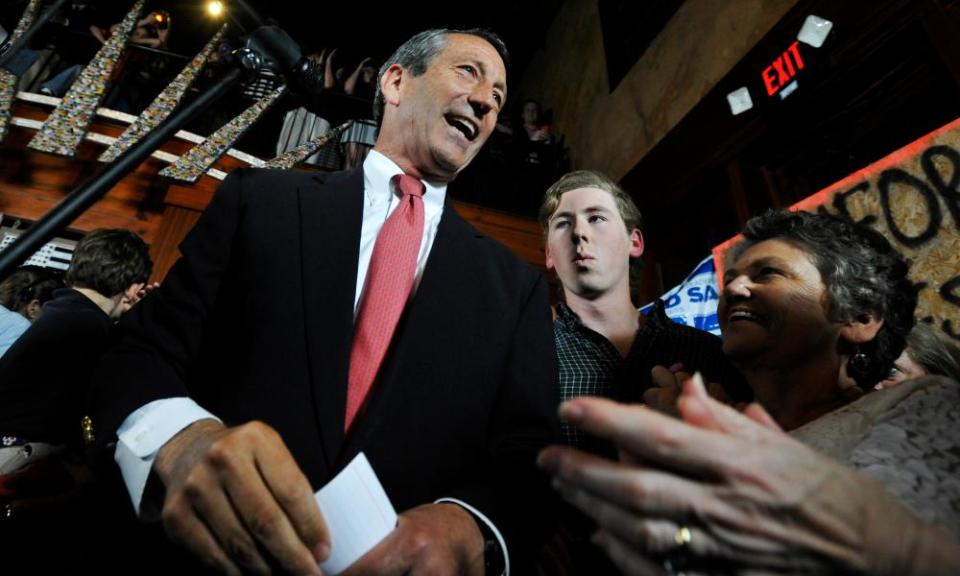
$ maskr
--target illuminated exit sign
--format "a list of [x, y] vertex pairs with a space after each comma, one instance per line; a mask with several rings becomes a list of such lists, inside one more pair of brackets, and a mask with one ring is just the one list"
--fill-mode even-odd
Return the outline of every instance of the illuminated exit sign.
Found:
[[[799, 41], [794, 41], [792, 45], [775, 59], [772, 63], [763, 70], [762, 75], [763, 82], [768, 96], [773, 96], [789, 85], [794, 80], [796, 76], [804, 67], [804, 63], [799, 50]], [[787, 95], [781, 93], [781, 97]]]
[[[807, 16], [802, 27], [791, 45], [762, 70], [761, 79], [768, 97], [778, 96], [783, 100], [798, 89], [797, 75], [809, 64], [816, 70], [816, 52], [810, 52], [809, 48], [818, 49], [823, 46], [833, 27], [832, 21], [811, 14]], [[736, 116], [754, 108], [754, 102], [751, 92], [758, 89], [753, 84], [755, 77], [751, 71], [752, 78], [748, 86], [741, 86], [727, 93], [726, 98], [732, 114]], [[800, 44], [805, 44], [804, 50], [808, 58], [806, 63], [801, 55]]]

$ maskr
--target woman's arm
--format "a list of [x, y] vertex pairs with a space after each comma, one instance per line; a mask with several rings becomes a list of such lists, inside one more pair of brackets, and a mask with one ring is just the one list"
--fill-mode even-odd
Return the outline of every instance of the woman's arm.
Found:
[[371, 59], [370, 57], [365, 57], [358, 65], [345, 82], [344, 89], [345, 93], [352, 95], [355, 89], [356, 83], [363, 68]]

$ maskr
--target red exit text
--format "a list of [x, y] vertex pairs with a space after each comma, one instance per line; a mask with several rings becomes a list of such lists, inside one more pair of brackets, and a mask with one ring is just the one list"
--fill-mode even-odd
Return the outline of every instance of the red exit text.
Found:
[[796, 76], [798, 72], [804, 68], [804, 63], [800, 55], [797, 40], [790, 47], [774, 60], [772, 64], [766, 67], [763, 71], [762, 76], [767, 92], [768, 96], [772, 96], [789, 83]]

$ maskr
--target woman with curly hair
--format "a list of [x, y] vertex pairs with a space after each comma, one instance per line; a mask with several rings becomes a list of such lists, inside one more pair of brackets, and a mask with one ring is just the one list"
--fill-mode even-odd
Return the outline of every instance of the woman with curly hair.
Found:
[[887, 376], [906, 344], [906, 338], [912, 327], [917, 292], [907, 276], [908, 265], [880, 233], [839, 217], [805, 212], [772, 211], [749, 220], [742, 234], [744, 239], [730, 250], [718, 312], [726, 356], [742, 371], [758, 401], [785, 430], [795, 429], [858, 398]]

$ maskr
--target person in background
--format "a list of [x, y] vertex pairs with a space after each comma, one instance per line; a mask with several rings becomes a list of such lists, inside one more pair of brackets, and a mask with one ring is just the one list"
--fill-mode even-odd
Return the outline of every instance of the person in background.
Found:
[[51, 269], [28, 265], [19, 268], [0, 284], [0, 358], [4, 355], [9, 348], [41, 314], [43, 304], [52, 298], [54, 291], [63, 286], [59, 275]]
[[[333, 74], [326, 72], [327, 50], [323, 49], [318, 53], [314, 52], [307, 55], [307, 71], [304, 75], [310, 94], [309, 98], [296, 98], [291, 109], [285, 112], [275, 152], [278, 156], [307, 142], [315, 140], [328, 133], [332, 129], [331, 117], [339, 121], [339, 115], [330, 116], [330, 112], [337, 112], [337, 99], [331, 92], [326, 79]], [[336, 170], [342, 167], [342, 158], [338, 139], [332, 139], [302, 162], [326, 170]]]
[[169, 13], [163, 10], [155, 10], [137, 22], [135, 28], [132, 33], [130, 39], [132, 43], [153, 48], [162, 49], [167, 49], [170, 35], [172, 21]]
[[147, 246], [139, 236], [126, 230], [100, 229], [89, 233], [77, 244], [64, 280], [66, 287], [55, 291], [52, 298], [42, 308], [43, 312], [0, 359], [0, 431], [5, 443], [0, 452], [11, 457], [0, 471], [8, 473], [26, 465], [42, 451], [35, 449], [29, 452], [22, 450], [23, 445], [55, 447], [82, 445], [81, 424], [93, 370], [111, 335], [114, 322], [143, 296], [152, 267]]
[[[100, 528], [108, 521], [111, 500], [102, 496], [123, 489], [102, 475], [91, 450], [93, 429], [85, 409], [93, 370], [113, 333], [114, 322], [152, 287], [145, 284], [152, 268], [146, 244], [135, 234], [125, 230], [100, 229], [89, 233], [76, 246], [65, 278], [66, 288], [56, 290], [40, 315], [0, 361], [0, 506], [5, 546], [19, 551], [18, 558], [8, 558], [5, 567], [9, 573], [101, 573], [100, 566], [85, 563], [91, 552], [104, 545], [101, 531], [87, 529], [92, 522]], [[57, 542], [57, 553], [50, 553], [49, 542]]]
[[71, 5], [64, 18], [63, 34], [57, 38], [57, 54], [60, 61], [57, 68], [51, 71], [51, 75], [41, 84], [40, 93], [60, 97], [66, 93], [82, 70], [96, 54], [100, 47], [109, 37], [111, 33], [110, 28], [104, 28], [109, 16], [101, 3], [96, 2], [74, 1]]
[[323, 85], [326, 90], [343, 90], [342, 82], [345, 71], [343, 67], [334, 68], [334, 59], [339, 49], [335, 47], [324, 57], [323, 53], [320, 58], [324, 65]]
[[[375, 144], [377, 129], [376, 123], [369, 113], [369, 108], [364, 105], [363, 110], [368, 111], [363, 114], [352, 114], [353, 124], [341, 136], [341, 143], [344, 169], [350, 169], [361, 164]], [[367, 57], [360, 61], [355, 69], [344, 83], [344, 94], [365, 100], [372, 100], [375, 92], [374, 82], [375, 74], [375, 69], [369, 65], [371, 58]]]
[[[549, 124], [541, 120], [541, 116], [540, 105], [538, 101], [533, 99], [527, 99], [524, 103], [520, 113], [520, 123], [524, 130], [523, 135], [526, 141], [533, 142], [549, 143], [551, 141], [550, 128]], [[496, 126], [497, 131], [511, 136], [515, 135], [515, 131], [512, 125], [508, 118], [503, 118]]]
[[[140, 113], [170, 80], [171, 61], [168, 56], [160, 52], [138, 49], [133, 46], [128, 46], [112, 73], [112, 84], [104, 100], [103, 106], [125, 112]], [[137, 22], [128, 40], [129, 44], [161, 51], [167, 50], [172, 26], [172, 21], [169, 13], [163, 10], [154, 10]], [[111, 36], [117, 25], [113, 25], [110, 30]]]
[[960, 346], [945, 334], [929, 324], [918, 322], [907, 336], [907, 347], [895, 361], [888, 376], [874, 386], [878, 391], [924, 375], [941, 375], [960, 381]]
[[540, 105], [538, 101], [529, 98], [524, 104], [521, 115], [523, 126], [527, 139], [531, 142], [540, 142], [547, 143], [551, 142], [550, 125], [542, 120], [541, 115]]

